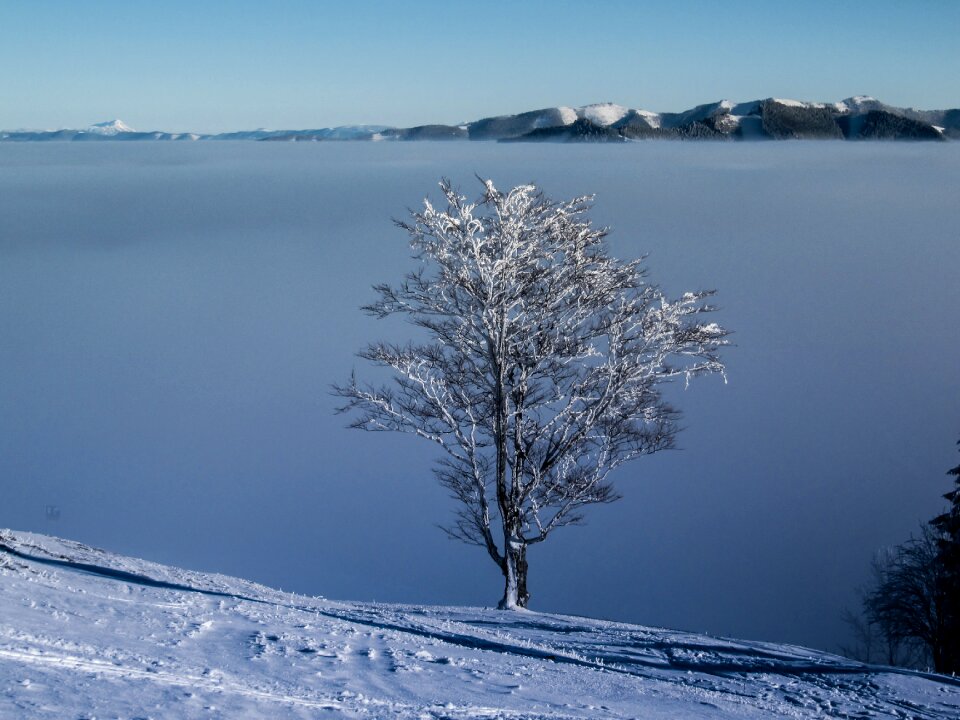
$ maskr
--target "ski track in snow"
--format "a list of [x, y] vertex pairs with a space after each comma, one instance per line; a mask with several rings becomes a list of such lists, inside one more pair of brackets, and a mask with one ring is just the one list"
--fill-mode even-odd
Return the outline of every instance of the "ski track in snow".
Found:
[[583, 618], [479, 609], [348, 603], [293, 595], [225, 576], [196, 573], [106, 553], [75, 543], [37, 535], [2, 532], [0, 542], [0, 718], [301, 718], [327, 717], [448, 719], [697, 718], [960, 718], [960, 682], [938, 676], [863, 665], [837, 656], [794, 646], [734, 640]]

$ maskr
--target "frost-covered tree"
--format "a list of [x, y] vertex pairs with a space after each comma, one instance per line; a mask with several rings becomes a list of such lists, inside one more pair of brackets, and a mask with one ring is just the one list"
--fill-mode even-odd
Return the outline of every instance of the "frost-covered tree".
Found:
[[665, 382], [724, 371], [718, 354], [728, 333], [716, 323], [702, 322], [712, 291], [688, 292], [673, 300], [648, 281], [640, 260], [622, 262], [608, 255], [604, 241], [607, 230], [593, 227], [587, 218], [590, 197], [554, 202], [530, 184], [502, 193], [488, 180], [480, 201], [471, 202], [443, 180], [444, 208], [430, 204], [400, 223], [420, 264], [397, 285], [376, 285], [377, 300], [363, 310], [379, 318], [400, 314], [425, 331], [426, 341], [401, 345], [375, 342], [358, 354], [393, 371], [391, 383], [381, 386], [359, 384], [355, 377], [334, 391], [347, 401], [339, 410], [355, 414], [350, 426], [362, 430], [408, 432], [432, 441], [443, 451], [434, 473], [459, 503], [455, 520], [446, 530], [451, 536], [484, 549], [506, 578], [501, 609], [527, 606], [527, 550], [559, 528], [580, 522], [587, 505], [611, 502], [619, 498], [609, 473], [632, 459], [674, 446], [679, 413], [661, 397]]

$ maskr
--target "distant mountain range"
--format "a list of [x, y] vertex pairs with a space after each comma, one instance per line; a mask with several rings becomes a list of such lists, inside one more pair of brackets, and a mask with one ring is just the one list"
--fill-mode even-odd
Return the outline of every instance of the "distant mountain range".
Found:
[[868, 96], [857, 96], [835, 103], [804, 102], [775, 98], [739, 103], [723, 101], [701, 105], [680, 113], [659, 113], [607, 103], [576, 107], [553, 107], [510, 115], [490, 117], [458, 125], [435, 124], [404, 128], [379, 125], [359, 125], [307, 130], [257, 130], [215, 134], [181, 133], [135, 131], [119, 120], [97, 124], [83, 129], [0, 131], [0, 142], [71, 141], [201, 141], [232, 140], [279, 141], [423, 141], [479, 140], [509, 142], [621, 142], [658, 139], [708, 140], [821, 139], [854, 140], [922, 140], [939, 141], [960, 138], [960, 109], [932, 110], [892, 107]]

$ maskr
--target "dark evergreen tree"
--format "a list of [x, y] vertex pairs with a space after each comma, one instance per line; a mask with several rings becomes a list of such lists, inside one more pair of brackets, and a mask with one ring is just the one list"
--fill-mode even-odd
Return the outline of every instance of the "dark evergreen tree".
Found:
[[[960, 670], [960, 464], [947, 472], [955, 478], [955, 488], [943, 496], [951, 503], [947, 510], [923, 526], [919, 535], [902, 544], [879, 553], [873, 562], [874, 584], [864, 595], [865, 617], [861, 622], [854, 618], [852, 624], [857, 635], [858, 646], [854, 648], [858, 652], [864, 647], [871, 650], [866, 633], [876, 629], [888, 649], [895, 650], [904, 646], [908, 651], [919, 647], [938, 673], [955, 674]], [[903, 662], [898, 657], [894, 652], [888, 662]]]
[[937, 539], [937, 559], [942, 569], [943, 594], [946, 598], [944, 625], [944, 672], [953, 673], [960, 672], [960, 464], [947, 472], [954, 477], [955, 487], [943, 496], [951, 503], [946, 511], [932, 520], [930, 524], [936, 533]]

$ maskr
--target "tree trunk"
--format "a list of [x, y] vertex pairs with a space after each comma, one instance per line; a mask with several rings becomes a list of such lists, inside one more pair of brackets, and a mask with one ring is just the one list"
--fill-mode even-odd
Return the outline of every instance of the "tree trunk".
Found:
[[513, 543], [508, 546], [505, 554], [504, 563], [502, 568], [505, 580], [505, 588], [503, 597], [498, 605], [499, 610], [524, 608], [528, 606], [530, 596], [527, 587], [527, 579], [528, 565], [526, 557], [527, 545], [520, 543]]
[[527, 588], [527, 583], [528, 565], [526, 555], [527, 548], [524, 544], [518, 552], [516, 567], [517, 567], [517, 594], [519, 607], [526, 608], [528, 607], [530, 595]]

